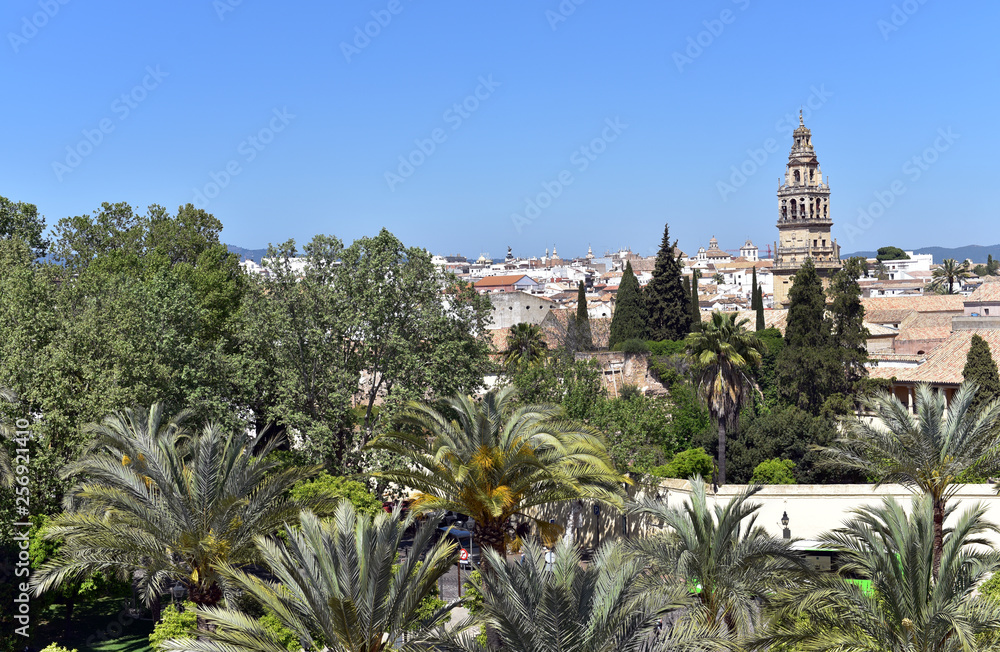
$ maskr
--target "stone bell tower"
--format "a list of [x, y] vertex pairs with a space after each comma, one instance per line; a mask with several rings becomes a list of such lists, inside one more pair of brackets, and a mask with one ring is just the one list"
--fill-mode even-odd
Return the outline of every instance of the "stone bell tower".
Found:
[[787, 307], [789, 293], [794, 275], [806, 258], [811, 258], [826, 288], [829, 284], [830, 278], [841, 266], [839, 245], [831, 237], [832, 219], [829, 206], [830, 185], [823, 182], [819, 164], [811, 142], [811, 131], [804, 126], [800, 110], [800, 123], [793, 133], [793, 142], [786, 168], [784, 183], [778, 187], [779, 215], [777, 225], [779, 233], [773, 269], [774, 279], [774, 308]]

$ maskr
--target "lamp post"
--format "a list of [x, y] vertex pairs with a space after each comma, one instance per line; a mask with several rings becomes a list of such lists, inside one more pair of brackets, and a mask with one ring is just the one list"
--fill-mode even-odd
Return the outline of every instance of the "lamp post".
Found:
[[174, 604], [182, 600], [186, 596], [187, 590], [179, 581], [169, 590], [173, 599]]
[[789, 522], [789, 518], [786, 511], [784, 511], [780, 521], [783, 528], [783, 539], [790, 539], [790, 531], [788, 527]]

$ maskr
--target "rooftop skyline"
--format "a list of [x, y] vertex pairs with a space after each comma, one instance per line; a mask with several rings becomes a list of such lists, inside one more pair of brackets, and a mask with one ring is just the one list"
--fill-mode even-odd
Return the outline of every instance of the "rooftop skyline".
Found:
[[197, 203], [223, 220], [223, 241], [251, 249], [325, 232], [349, 241], [387, 227], [407, 243], [439, 253], [503, 256], [508, 245], [526, 258], [556, 244], [564, 257], [625, 247], [646, 256], [656, 253], [664, 221], [689, 255], [715, 234], [723, 248], [736, 248], [749, 237], [762, 249], [777, 239], [777, 184], [787, 161], [800, 108], [831, 190], [832, 233], [845, 253], [892, 244], [905, 248], [997, 242], [991, 188], [997, 148], [995, 71], [1000, 58], [991, 29], [1000, 13], [996, 5], [961, 6], [918, 0], [772, 6], [750, 0], [668, 5], [645, 0], [624, 4], [562, 0], [515, 7], [507, 4], [380, 0], [362, 5], [307, 2], [289, 8], [230, 0], [183, 4], [93, 5], [60, 0], [14, 0], [0, 8], [7, 43], [2, 76], [12, 96], [0, 195], [36, 204], [52, 226], [61, 217], [91, 212], [103, 201], [126, 201], [137, 206]]

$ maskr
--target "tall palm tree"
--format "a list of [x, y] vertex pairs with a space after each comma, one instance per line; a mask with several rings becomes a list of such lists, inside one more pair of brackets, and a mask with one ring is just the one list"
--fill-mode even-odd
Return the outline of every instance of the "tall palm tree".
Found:
[[[564, 542], [556, 546], [554, 563], [547, 569], [544, 549], [534, 544], [527, 544], [524, 562], [509, 562], [492, 551], [486, 552], [496, 572], [484, 577], [482, 586], [483, 602], [480, 620], [495, 628], [503, 641], [503, 649], [513, 652], [606, 652], [647, 649], [658, 643], [655, 631], [663, 615], [689, 602], [684, 592], [677, 592], [670, 600], [655, 602], [646, 599], [640, 583], [646, 569], [641, 561], [625, 556], [619, 545], [605, 545], [585, 568], [581, 565], [581, 557], [573, 547]], [[447, 652], [483, 652], [487, 649], [467, 633], [451, 635], [435, 642], [435, 648]], [[681, 632], [679, 628], [663, 638], [675, 645], [693, 638], [694, 632]]]
[[[301, 528], [286, 527], [287, 544], [262, 536], [255, 539], [259, 555], [274, 579], [244, 572], [228, 563], [220, 568], [229, 583], [243, 590], [297, 636], [306, 651], [333, 650], [340, 652], [376, 652], [391, 649], [404, 633], [412, 644], [423, 640], [431, 625], [440, 623], [453, 607], [446, 607], [430, 617], [428, 622], [420, 622], [417, 608], [457, 559], [455, 546], [445, 540], [431, 546], [438, 519], [428, 519], [419, 527], [407, 558], [397, 561], [397, 554], [407, 528], [414, 524], [413, 517], [402, 519], [399, 511], [371, 516], [356, 512], [351, 504], [343, 500], [332, 519], [323, 521], [307, 511], [300, 515]], [[165, 649], [180, 652], [287, 652], [285, 646], [257, 621], [235, 610], [207, 607], [198, 611], [214, 628], [199, 640], [179, 639], [166, 642]]]
[[504, 363], [510, 369], [533, 363], [542, 359], [547, 349], [541, 328], [537, 325], [525, 323], [519, 323], [510, 329], [507, 341], [507, 348], [503, 354]]
[[971, 408], [976, 392], [975, 384], [963, 383], [948, 406], [945, 396], [924, 384], [916, 389], [915, 415], [892, 394], [884, 392], [866, 400], [866, 408], [875, 418], [858, 418], [848, 422], [841, 436], [829, 447], [822, 449], [835, 464], [861, 471], [875, 480], [877, 484], [898, 483], [930, 497], [933, 510], [934, 538], [934, 569], [938, 567], [943, 549], [946, 504], [959, 488], [962, 475], [969, 472], [988, 475], [997, 473], [1000, 467], [1000, 401], [995, 401], [976, 413]]
[[746, 636], [760, 628], [758, 602], [777, 589], [793, 586], [807, 571], [805, 560], [791, 548], [791, 540], [773, 538], [756, 521], [760, 504], [749, 501], [762, 487], [753, 485], [724, 504], [709, 508], [704, 480], [698, 475], [691, 480], [692, 492], [690, 499], [679, 509], [648, 498], [634, 504], [629, 510], [634, 513], [660, 519], [666, 530], [647, 537], [631, 540], [626, 544], [631, 554], [646, 564], [651, 571], [648, 580], [649, 588], [655, 592], [667, 587], [683, 586], [695, 591], [698, 604], [689, 616], [708, 630], [720, 629], [732, 637]]
[[739, 412], [749, 393], [756, 386], [750, 373], [760, 365], [765, 346], [753, 331], [747, 330], [748, 318], [737, 318], [736, 313], [713, 312], [711, 320], [699, 330], [688, 335], [687, 348], [693, 358], [699, 391], [718, 426], [718, 484], [726, 484], [726, 448], [727, 428], [736, 424]]
[[[218, 570], [223, 564], [238, 566], [257, 561], [256, 535], [275, 533], [284, 523], [296, 522], [301, 504], [286, 497], [292, 485], [317, 473], [320, 467], [302, 467], [278, 471], [276, 462], [266, 459], [278, 443], [275, 439], [265, 444], [226, 434], [211, 424], [192, 436], [183, 429], [179, 419], [167, 420], [159, 403], [146, 412], [127, 410], [115, 413], [90, 429], [96, 434], [95, 443], [79, 461], [66, 465], [63, 476], [86, 478], [68, 494], [69, 511], [54, 518], [47, 529], [46, 538], [63, 540], [59, 553], [31, 577], [36, 594], [99, 571], [131, 580], [137, 572], [142, 578], [139, 587], [145, 604], [154, 605], [164, 584], [178, 582], [186, 586], [193, 603], [212, 606], [221, 600], [224, 588]], [[320, 496], [306, 503], [326, 514], [332, 511], [336, 501]]]
[[944, 288], [947, 284], [947, 294], [953, 294], [954, 284], [972, 276], [968, 261], [964, 261], [960, 264], [954, 259], [944, 259], [940, 267], [933, 270], [932, 275], [933, 280], [930, 285], [933, 289], [939, 289]]
[[986, 507], [979, 503], [966, 510], [946, 533], [940, 567], [936, 573], [933, 551], [935, 544], [934, 505], [929, 496], [914, 496], [911, 516], [890, 496], [879, 505], [858, 508], [842, 528], [821, 537], [824, 546], [838, 551], [844, 570], [870, 580], [870, 589], [864, 589], [835, 575], [825, 575], [784, 594], [776, 600], [769, 631], [753, 646], [760, 650], [773, 649], [776, 643], [801, 651], [836, 650], [846, 652], [963, 652], [983, 649], [998, 650], [995, 634], [1000, 628], [1000, 604], [975, 596], [976, 585], [1000, 569], [1000, 556], [981, 536], [998, 528], [984, 520]]
[[512, 540], [518, 536], [512, 525], [516, 516], [548, 532], [552, 530], [548, 523], [527, 513], [532, 507], [589, 498], [617, 508], [623, 507], [623, 477], [616, 472], [600, 433], [588, 427], [563, 420], [560, 407], [549, 405], [531, 405], [513, 408], [516, 389], [511, 386], [489, 392], [479, 402], [466, 395], [443, 400], [441, 410], [424, 403], [411, 403], [399, 419], [407, 431], [386, 433], [367, 445], [371, 448], [393, 452], [406, 459], [406, 469], [379, 472], [377, 476], [419, 492], [412, 508], [419, 512], [450, 510], [475, 519], [473, 533], [480, 545], [504, 556]]

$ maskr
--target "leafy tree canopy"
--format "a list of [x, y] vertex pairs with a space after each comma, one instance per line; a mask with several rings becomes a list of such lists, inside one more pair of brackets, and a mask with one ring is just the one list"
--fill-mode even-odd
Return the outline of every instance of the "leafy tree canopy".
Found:
[[911, 257], [903, 250], [894, 246], [887, 246], [878, 248], [876, 258], [878, 261], [895, 260], [907, 260]]

